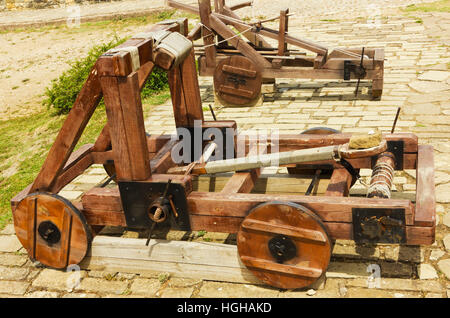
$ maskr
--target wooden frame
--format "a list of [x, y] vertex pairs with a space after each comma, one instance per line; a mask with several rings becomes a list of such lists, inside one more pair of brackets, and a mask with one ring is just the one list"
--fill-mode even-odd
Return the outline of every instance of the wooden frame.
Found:
[[[211, 13], [211, 0], [198, 0], [199, 7], [183, 4], [173, 0], [168, 0], [168, 5], [200, 16], [201, 24], [195, 27], [189, 35], [189, 39], [196, 40], [203, 38], [204, 48], [202, 44], [195, 49], [198, 57], [199, 71], [200, 76], [213, 76], [217, 66], [224, 58], [234, 55], [242, 55], [254, 61], [261, 70], [263, 78], [269, 79], [280, 78], [344, 79], [344, 60], [356, 66], [364, 65], [365, 75], [352, 75], [351, 79], [372, 80], [372, 97], [377, 98], [381, 97], [383, 88], [384, 48], [364, 48], [364, 59], [361, 59], [362, 48], [337, 48], [330, 52], [327, 47], [307, 40], [296, 38], [288, 34], [289, 9], [281, 10], [279, 17], [269, 19], [251, 24], [245, 22], [233, 11], [252, 4], [250, 0], [231, 6], [227, 6], [224, 0], [214, 0], [215, 11]], [[279, 18], [279, 30], [274, 30], [263, 26], [264, 22], [272, 21]], [[263, 37], [274, 39], [278, 41], [278, 45], [274, 49]], [[212, 47], [215, 41], [229, 39], [228, 44], [223, 43]], [[230, 28], [233, 27], [249, 41], [244, 41]], [[316, 53], [315, 57], [306, 56], [304, 50]], [[288, 49], [288, 44], [302, 49]]]
[[[35, 181], [11, 200], [13, 214], [21, 201], [29, 194], [38, 195], [42, 192], [54, 195], [93, 164], [106, 164], [114, 161], [117, 182], [152, 183], [167, 183], [168, 180], [183, 187], [191, 231], [202, 230], [217, 232], [236, 233], [249, 211], [259, 204], [271, 201], [281, 201], [299, 204], [312, 211], [324, 224], [331, 239], [354, 239], [353, 233], [354, 209], [382, 209], [390, 211], [401, 209], [404, 213], [405, 245], [433, 244], [435, 236], [435, 207], [433, 147], [419, 144], [417, 137], [409, 133], [387, 134], [383, 136], [388, 142], [401, 142], [403, 151], [398, 154], [403, 169], [416, 169], [417, 190], [415, 204], [410, 200], [348, 197], [352, 179], [348, 172], [335, 160], [287, 165], [300, 171], [314, 170], [323, 165], [332, 173], [323, 196], [279, 193], [258, 193], [254, 191], [261, 175], [261, 169], [233, 173], [221, 191], [201, 191], [195, 188], [196, 176], [168, 174], [168, 170], [178, 165], [172, 159], [171, 152], [178, 142], [177, 138], [169, 135], [146, 135], [139, 92], [155, 64], [168, 71], [176, 127], [192, 128], [196, 121], [200, 122], [202, 128], [237, 129], [235, 121], [204, 121], [193, 50], [178, 65], [174, 64], [175, 56], [161, 48], [153, 46], [153, 40], [146, 38], [132, 38], [117, 48], [137, 47], [141, 68], [133, 70], [131, 54], [126, 50], [105, 54], [99, 58], [61, 129]], [[97, 230], [103, 226], [127, 226], [121, 195], [117, 187], [96, 187], [82, 194], [81, 201], [74, 201], [73, 205], [82, 213], [88, 225]], [[327, 135], [300, 134], [296, 135], [281, 135], [278, 140], [256, 141], [249, 137], [245, 142], [246, 155], [257, 149], [271, 153], [273, 143], [277, 142], [280, 151], [286, 151], [344, 144], [349, 141], [351, 134], [337, 134]], [[73, 151], [79, 139], [102, 95], [105, 101], [108, 122], [95, 143], [82, 146], [77, 151]], [[357, 159], [347, 159], [355, 169], [372, 169], [374, 158], [365, 157]], [[163, 30], [174, 32], [180, 31], [180, 23], [154, 25], [149, 31]]]

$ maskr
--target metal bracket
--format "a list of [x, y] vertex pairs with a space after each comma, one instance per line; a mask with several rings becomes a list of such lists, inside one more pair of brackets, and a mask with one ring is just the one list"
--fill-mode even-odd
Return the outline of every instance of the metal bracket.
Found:
[[406, 236], [405, 213], [405, 209], [393, 209], [371, 208], [352, 208], [353, 226], [353, 240], [357, 243], [406, 243]]
[[344, 63], [344, 80], [348, 81], [349, 80], [351, 79], [351, 73], [354, 73], [357, 79], [361, 79], [365, 77], [366, 76], [366, 72], [365, 68], [361, 65], [357, 65], [353, 63], [353, 62], [349, 60], [345, 60]]
[[[148, 211], [153, 202], [162, 196], [167, 186], [167, 182], [156, 183], [150, 182], [119, 182], [118, 184], [123, 208], [125, 216], [127, 227], [139, 229], [149, 228], [153, 223], [149, 216]], [[165, 222], [169, 222], [172, 229], [187, 231], [190, 230], [189, 216], [187, 210], [187, 202], [185, 194], [185, 190], [183, 185], [171, 183], [168, 192], [167, 196], [172, 198], [176, 211], [170, 213]]]

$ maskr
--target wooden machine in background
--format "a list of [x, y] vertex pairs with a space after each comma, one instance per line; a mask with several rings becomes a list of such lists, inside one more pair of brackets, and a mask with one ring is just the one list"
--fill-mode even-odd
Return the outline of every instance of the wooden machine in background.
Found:
[[[34, 182], [14, 197], [11, 202], [16, 234], [31, 258], [47, 266], [60, 269], [80, 263], [89, 251], [92, 239], [105, 225], [152, 230], [158, 224], [185, 231], [200, 231], [237, 233], [237, 246], [242, 263], [265, 284], [281, 288], [298, 288], [309, 286], [325, 273], [330, 260], [333, 242], [337, 239], [350, 239], [360, 243], [433, 244], [435, 232], [435, 212], [433, 147], [419, 144], [416, 136], [409, 133], [384, 134], [380, 143], [367, 149], [350, 150], [347, 145], [354, 136], [349, 134], [308, 131], [302, 134], [280, 135], [278, 139], [259, 140], [245, 139], [245, 158], [236, 158], [235, 149], [239, 136], [235, 121], [204, 121], [192, 42], [187, 39], [187, 19], [155, 25], [100, 57], [93, 68]], [[177, 135], [146, 135], [139, 91], [155, 64], [168, 72]], [[310, 178], [311, 183], [306, 192], [293, 194], [256, 192], [255, 186], [267, 161], [261, 160], [250, 166], [242, 163], [254, 153], [279, 158], [281, 164], [289, 169], [292, 178]], [[110, 180], [83, 193], [80, 200], [70, 201], [58, 195], [59, 191], [93, 164], [103, 164], [111, 175]], [[183, 141], [177, 136], [180, 131], [199, 131], [203, 136], [211, 128], [223, 135], [225, 142], [217, 144], [212, 137], [192, 146], [201, 148], [182, 163], [174, 162], [172, 152]], [[390, 191], [394, 170], [416, 169], [417, 189], [415, 204], [409, 200], [391, 198]], [[80, 137], [103, 95], [108, 121], [95, 143], [83, 145], [74, 151]], [[223, 188], [217, 191], [198, 190], [198, 175], [206, 173], [213, 179], [219, 171], [230, 171], [231, 175]], [[359, 177], [358, 171], [363, 168], [374, 170], [367, 197], [349, 197], [349, 189]], [[318, 195], [316, 185], [325, 179], [329, 180], [325, 193]], [[212, 152], [225, 154], [225, 159], [212, 161]], [[274, 151], [273, 144], [278, 144], [279, 149]]]
[[[384, 67], [384, 48], [336, 48], [330, 52], [328, 48], [320, 44], [308, 40], [297, 38], [289, 34], [288, 22], [290, 14], [289, 9], [281, 10], [279, 16], [261, 21], [246, 23], [233, 11], [251, 5], [252, 1], [247, 1], [231, 6], [227, 6], [224, 0], [215, 0], [213, 13], [211, 9], [211, 0], [198, 0], [198, 7], [181, 3], [173, 0], [167, 0], [168, 5], [200, 16], [200, 22], [187, 36], [194, 41], [203, 38], [203, 45], [196, 47], [196, 54], [198, 58], [198, 67], [200, 76], [213, 76], [215, 92], [219, 98], [231, 104], [238, 105], [253, 103], [259, 96], [263, 79], [290, 78], [348, 80], [357, 80], [357, 86], [355, 90], [355, 97], [358, 92], [360, 80], [372, 80], [371, 94], [374, 99], [382, 96]], [[275, 30], [265, 27], [264, 23], [279, 19], [279, 29]], [[278, 45], [274, 48], [265, 38], [273, 39], [278, 41]], [[305, 52], [312, 52], [316, 56], [306, 56]]]

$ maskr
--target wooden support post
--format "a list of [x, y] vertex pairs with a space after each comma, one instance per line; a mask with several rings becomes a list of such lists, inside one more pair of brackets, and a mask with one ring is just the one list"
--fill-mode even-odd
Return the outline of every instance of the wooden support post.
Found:
[[216, 49], [214, 45], [215, 41], [215, 36], [212, 31], [210, 22], [211, 8], [211, 4], [210, 0], [198, 0], [200, 17], [201, 22], [204, 26], [202, 29], [202, 35], [206, 49], [205, 47], [206, 65], [208, 67], [215, 67], [216, 63]]
[[126, 77], [101, 77], [101, 83], [104, 95], [109, 128], [109, 133], [112, 139], [112, 145], [117, 176], [119, 180], [136, 181], [148, 179], [151, 175], [147, 142], [145, 132], [143, 114], [137, 73], [133, 73]]
[[[279, 29], [278, 46], [278, 50], [277, 55], [280, 56], [285, 56], [287, 50], [286, 35], [287, 31], [288, 33], [288, 17], [289, 9], [285, 9], [280, 11]], [[282, 65], [284, 61], [283, 59], [274, 59], [272, 62], [273, 67], [280, 68]]]
[[328, 186], [326, 191], [325, 196], [344, 196], [342, 197], [348, 196], [349, 190], [351, 186], [352, 177], [346, 169], [342, 168], [340, 169], [334, 169]]

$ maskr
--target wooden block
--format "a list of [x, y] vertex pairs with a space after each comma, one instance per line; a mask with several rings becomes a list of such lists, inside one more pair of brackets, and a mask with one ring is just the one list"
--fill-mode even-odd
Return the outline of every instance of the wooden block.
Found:
[[191, 278], [196, 279], [242, 283], [262, 284], [240, 261], [236, 246], [232, 245], [216, 243], [155, 240], [150, 240], [149, 246], [145, 246], [145, 239], [118, 238], [101, 236], [96, 236], [93, 241], [90, 253], [80, 265], [83, 269], [140, 273], [167, 271], [173, 277]]
[[416, 201], [415, 224], [419, 226], [435, 226], [436, 208], [435, 186], [434, 173], [434, 161], [433, 146], [429, 145], [419, 145], [418, 154], [416, 188]]

